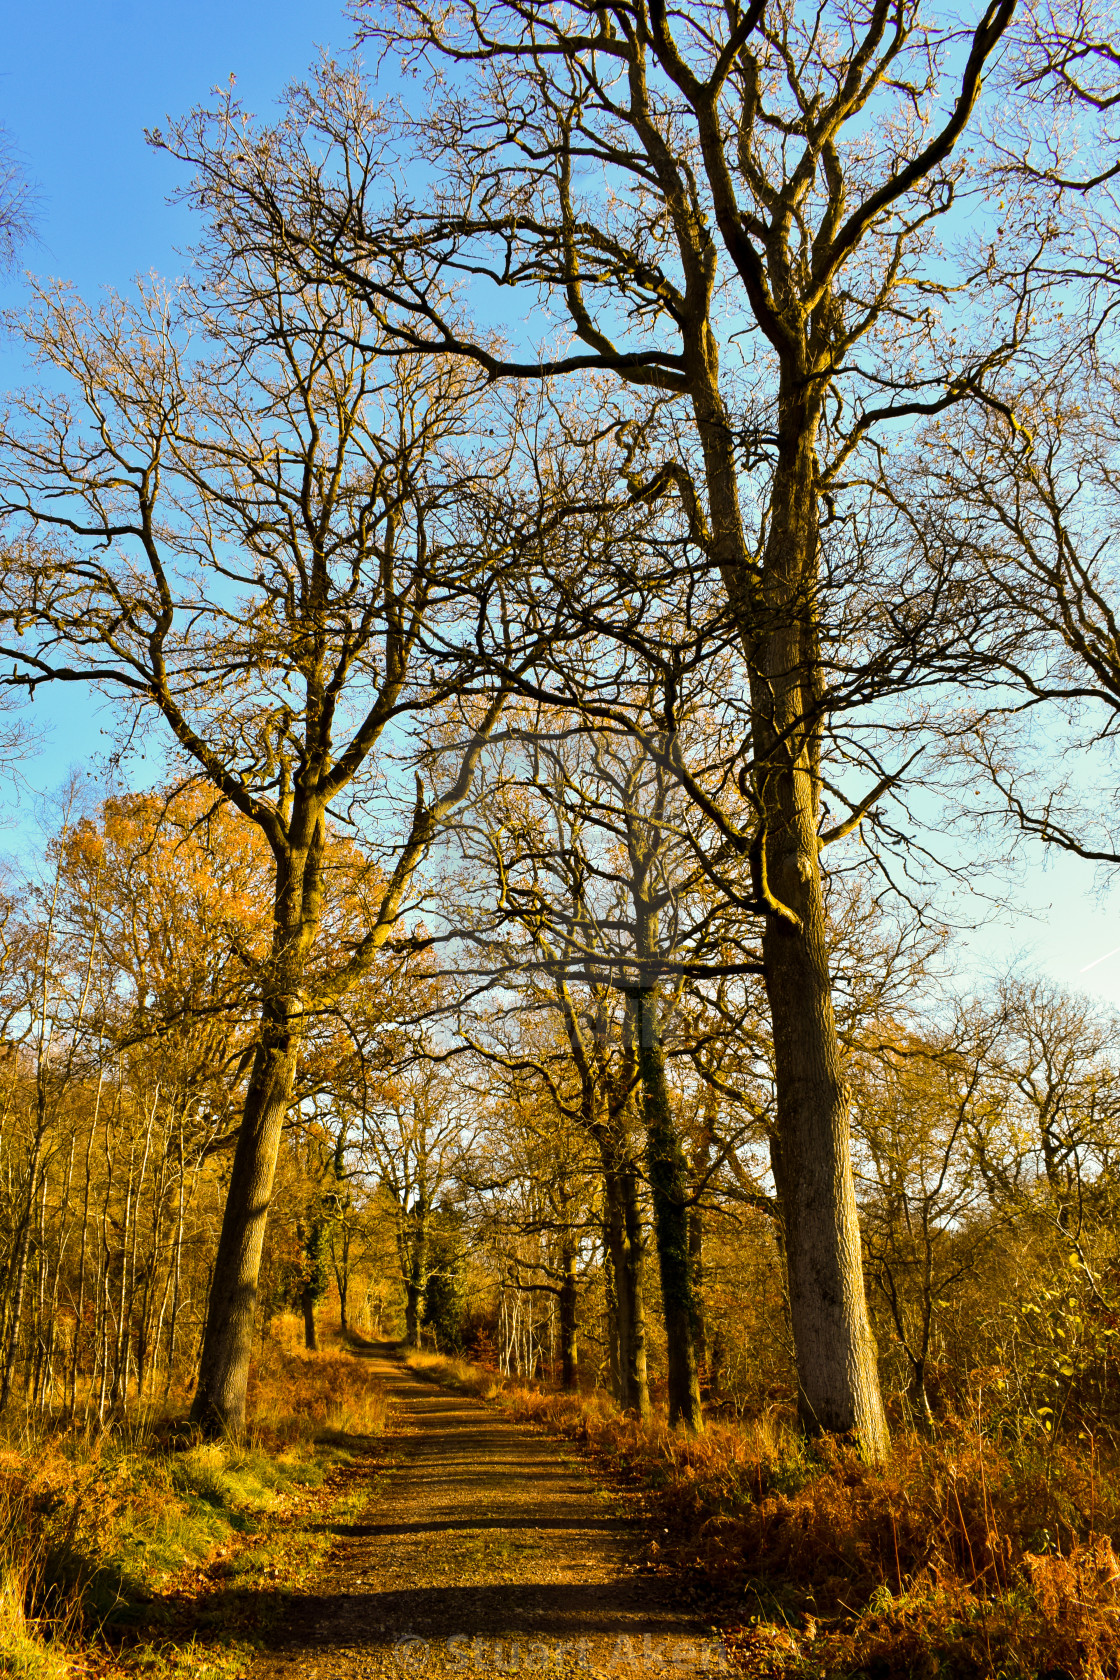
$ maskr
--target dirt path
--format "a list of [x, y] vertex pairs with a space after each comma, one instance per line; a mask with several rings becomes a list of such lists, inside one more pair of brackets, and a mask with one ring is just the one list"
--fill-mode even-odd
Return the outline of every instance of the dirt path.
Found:
[[393, 1399], [394, 1432], [384, 1442], [391, 1461], [378, 1470], [366, 1511], [339, 1534], [318, 1579], [298, 1596], [273, 1649], [253, 1664], [250, 1680], [342, 1680], [361, 1676], [525, 1674], [635, 1676], [640, 1674], [685, 1675], [730, 1672], [713, 1640], [673, 1606], [667, 1582], [639, 1571], [637, 1557], [647, 1533], [636, 1519], [617, 1514], [617, 1506], [558, 1445], [479, 1402], [420, 1382], [384, 1347], [371, 1356]]

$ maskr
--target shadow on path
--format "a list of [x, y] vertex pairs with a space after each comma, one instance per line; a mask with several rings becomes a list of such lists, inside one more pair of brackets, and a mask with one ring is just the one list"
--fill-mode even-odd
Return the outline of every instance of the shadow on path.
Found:
[[298, 1594], [251, 1673], [252, 1680], [333, 1680], [351, 1676], [529, 1673], [607, 1675], [728, 1673], [719, 1649], [673, 1603], [669, 1582], [640, 1571], [638, 1554], [648, 1536], [639, 1520], [611, 1510], [612, 1501], [556, 1443], [504, 1418], [482, 1402], [424, 1384], [409, 1373], [393, 1346], [381, 1344], [354, 1349], [372, 1362], [391, 1396], [393, 1428], [382, 1443], [391, 1455], [389, 1467], [380, 1466], [369, 1506], [358, 1522], [320, 1526], [337, 1535], [320, 1579]]

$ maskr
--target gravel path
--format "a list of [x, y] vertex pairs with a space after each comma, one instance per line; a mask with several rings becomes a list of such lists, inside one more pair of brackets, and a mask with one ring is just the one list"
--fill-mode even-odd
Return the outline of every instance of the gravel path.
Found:
[[637, 1558], [647, 1534], [641, 1521], [619, 1513], [619, 1502], [599, 1488], [559, 1445], [480, 1402], [416, 1380], [387, 1347], [370, 1355], [391, 1394], [394, 1432], [384, 1439], [391, 1461], [378, 1467], [369, 1504], [353, 1525], [341, 1528], [318, 1580], [298, 1595], [279, 1641], [251, 1669], [250, 1680], [341, 1680], [350, 1677], [525, 1674], [628, 1676], [730, 1673], [715, 1641], [673, 1606], [669, 1582], [641, 1571]]

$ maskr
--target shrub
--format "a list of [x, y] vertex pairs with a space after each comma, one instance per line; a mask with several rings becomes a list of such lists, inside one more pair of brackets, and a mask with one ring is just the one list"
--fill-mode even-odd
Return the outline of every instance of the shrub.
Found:
[[198, 1568], [277, 1511], [300, 1489], [320, 1484], [330, 1464], [346, 1456], [352, 1437], [382, 1433], [387, 1412], [383, 1390], [364, 1361], [342, 1351], [310, 1355], [276, 1346], [251, 1376], [248, 1438], [242, 1443], [201, 1441], [167, 1420], [146, 1430], [93, 1437], [79, 1431], [25, 1423], [19, 1442], [0, 1450], [0, 1674], [62, 1680], [66, 1646], [160, 1621], [160, 1594], [188, 1569]]
[[1120, 1567], [1109, 1536], [1120, 1527], [1120, 1458], [1103, 1455], [1096, 1443], [1028, 1430], [985, 1437], [973, 1420], [957, 1419], [934, 1439], [900, 1432], [888, 1467], [870, 1467], [843, 1441], [806, 1442], [781, 1413], [743, 1423], [713, 1420], [697, 1439], [621, 1414], [603, 1392], [577, 1396], [504, 1380], [460, 1362], [413, 1355], [412, 1368], [499, 1403], [515, 1416], [578, 1442], [619, 1482], [641, 1487], [652, 1504], [659, 1536], [651, 1548], [652, 1560], [683, 1570], [716, 1596], [728, 1640], [752, 1675], [773, 1674], [960, 1677], [1064, 1675], [1083, 1680], [1120, 1676]]

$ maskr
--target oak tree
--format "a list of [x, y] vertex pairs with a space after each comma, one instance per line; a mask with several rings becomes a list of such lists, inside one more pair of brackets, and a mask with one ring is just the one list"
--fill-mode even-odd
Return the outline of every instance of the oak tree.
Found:
[[[167, 291], [152, 283], [90, 309], [64, 287], [42, 288], [18, 331], [46, 381], [12, 398], [0, 430], [0, 500], [5, 520], [5, 557], [0, 587], [10, 681], [32, 694], [42, 682], [72, 683], [113, 696], [129, 730], [161, 723], [178, 762], [266, 843], [271, 874], [269, 948], [254, 963], [257, 1026], [214, 1275], [193, 1417], [208, 1430], [241, 1428], [259, 1267], [277, 1151], [308, 1023], [363, 978], [398, 927], [418, 865], [468, 785], [476, 755], [502, 705], [501, 689], [473, 695], [441, 641], [437, 659], [421, 655], [434, 620], [457, 621], [479, 562], [456, 528], [455, 486], [486, 466], [478, 428], [476, 376], [440, 357], [387, 358], [361, 307], [342, 285], [307, 294], [282, 260], [236, 263], [212, 218], [192, 278]], [[324, 877], [331, 812], [351, 820], [386, 737], [407, 758], [415, 729], [456, 690], [459, 732], [446, 746], [442, 787], [416, 780], [384, 832], [385, 865], [368, 876], [361, 936], [323, 937]]]

